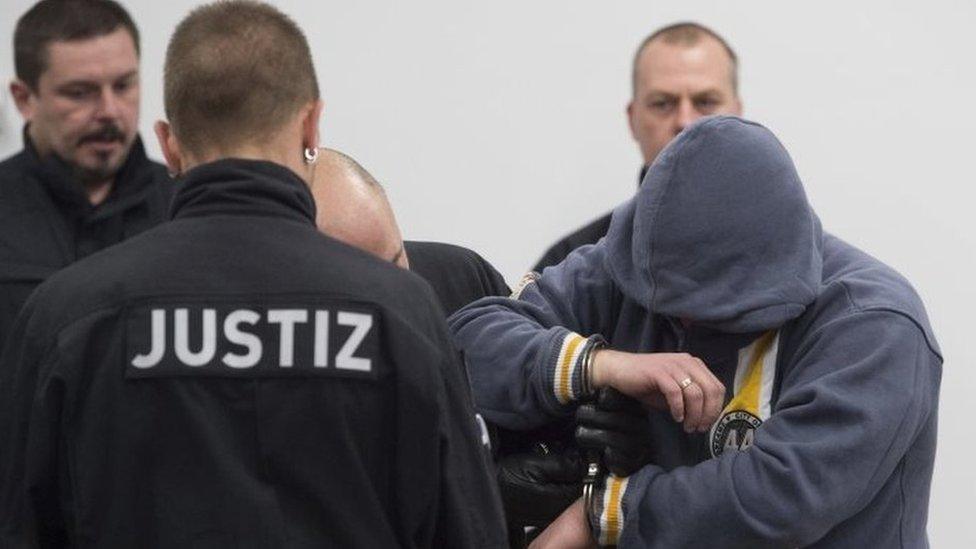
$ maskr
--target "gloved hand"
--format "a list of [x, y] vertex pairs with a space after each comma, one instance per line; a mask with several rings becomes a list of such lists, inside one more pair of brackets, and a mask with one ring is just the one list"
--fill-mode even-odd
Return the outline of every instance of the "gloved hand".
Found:
[[582, 472], [579, 456], [574, 450], [561, 453], [520, 453], [503, 457], [497, 464], [497, 478], [508, 522], [524, 526], [545, 526], [557, 517], [580, 496], [582, 488], [581, 480]]
[[579, 407], [576, 414], [577, 423], [576, 440], [580, 448], [597, 450], [601, 453], [605, 467], [617, 477], [627, 477], [651, 461], [652, 449], [652, 436], [647, 410], [636, 400], [613, 389], [606, 388], [600, 390], [594, 403], [586, 404]]

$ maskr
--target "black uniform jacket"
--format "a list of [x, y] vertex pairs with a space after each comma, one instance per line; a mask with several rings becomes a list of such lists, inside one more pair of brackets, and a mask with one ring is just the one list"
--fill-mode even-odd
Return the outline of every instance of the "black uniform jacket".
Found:
[[562, 238], [550, 247], [531, 270], [541, 273], [544, 268], [561, 263], [572, 251], [581, 246], [595, 243], [607, 234], [613, 212], [609, 212]]
[[[584, 245], [594, 244], [607, 234], [613, 212], [609, 212], [564, 237], [552, 245], [544, 254], [531, 270], [541, 273], [545, 267], [557, 265], [563, 261], [573, 250]], [[645, 165], [640, 171], [639, 184], [643, 181], [649, 167]]]
[[287, 168], [265, 162], [223, 159], [188, 172], [173, 202], [174, 220], [65, 269], [44, 283], [26, 304], [0, 366], [0, 546], [145, 547], [504, 547], [503, 518], [467, 390], [431, 290], [419, 277], [320, 234], [314, 226], [314, 204], [305, 183]]
[[405, 241], [404, 246], [409, 262], [411, 271], [421, 276], [431, 285], [447, 316], [449, 316], [464, 306], [483, 297], [490, 296], [507, 296], [512, 293], [501, 274], [488, 262], [474, 251], [460, 246], [437, 242], [415, 241]]
[[82, 187], [65, 164], [54, 156], [41, 159], [24, 131], [25, 149], [0, 163], [0, 350], [6, 340], [13, 321], [30, 292], [48, 276], [83, 257], [135, 235], [163, 221], [172, 198], [173, 186], [163, 165], [150, 161], [146, 156], [141, 141], [137, 138], [116, 178], [115, 184], [107, 200], [98, 206], [91, 206]]

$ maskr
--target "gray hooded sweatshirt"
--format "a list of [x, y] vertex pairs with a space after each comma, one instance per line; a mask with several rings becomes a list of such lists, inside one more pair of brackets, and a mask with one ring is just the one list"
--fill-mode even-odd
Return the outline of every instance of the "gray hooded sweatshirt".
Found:
[[[727, 387], [726, 407], [708, 435], [685, 434], [664, 412], [649, 412], [655, 434], [654, 461], [626, 479], [609, 478], [601, 498], [601, 523], [621, 547], [927, 547], [926, 521], [935, 447], [938, 396], [942, 359], [921, 301], [907, 281], [892, 269], [836, 237], [823, 234], [788, 154], [769, 129], [735, 117], [713, 117], [690, 126], [658, 156], [636, 196], [616, 209], [607, 238], [574, 251], [564, 262], [526, 280], [511, 298], [485, 298], [456, 313], [448, 322], [468, 364], [476, 402], [486, 418], [510, 429], [527, 429], [560, 420], [574, 412], [581, 392], [580, 367], [587, 336], [602, 335], [613, 349], [631, 352], [688, 352], [702, 358]], [[690, 330], [675, 320], [692, 319]]]

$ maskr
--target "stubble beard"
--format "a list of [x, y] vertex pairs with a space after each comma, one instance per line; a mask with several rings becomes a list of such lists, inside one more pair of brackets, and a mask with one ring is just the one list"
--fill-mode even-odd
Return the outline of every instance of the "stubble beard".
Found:
[[67, 162], [71, 169], [72, 174], [75, 179], [86, 187], [97, 185], [111, 181], [115, 178], [128, 155], [131, 145], [122, 151], [118, 158], [113, 159], [111, 153], [101, 153], [96, 155], [97, 159], [94, 165], [88, 166], [84, 166], [77, 162]]

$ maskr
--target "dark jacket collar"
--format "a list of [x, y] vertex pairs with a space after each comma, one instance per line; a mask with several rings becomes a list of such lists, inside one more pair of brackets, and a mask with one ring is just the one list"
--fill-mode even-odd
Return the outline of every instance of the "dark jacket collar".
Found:
[[116, 175], [111, 192], [105, 202], [95, 207], [89, 201], [82, 185], [76, 179], [71, 167], [57, 155], [51, 154], [41, 157], [29, 136], [27, 124], [23, 129], [23, 136], [28, 168], [47, 190], [55, 201], [67, 206], [68, 211], [73, 211], [83, 215], [91, 213], [95, 210], [119, 211], [141, 201], [145, 192], [155, 183], [154, 173], [158, 168], [147, 156], [140, 137], [136, 137], [125, 160]]
[[180, 183], [170, 211], [170, 217], [174, 219], [214, 215], [251, 215], [280, 217], [314, 224], [316, 212], [313, 199], [307, 184], [297, 175], [286, 167], [271, 162], [230, 158], [223, 159], [198, 166], [187, 172]]

